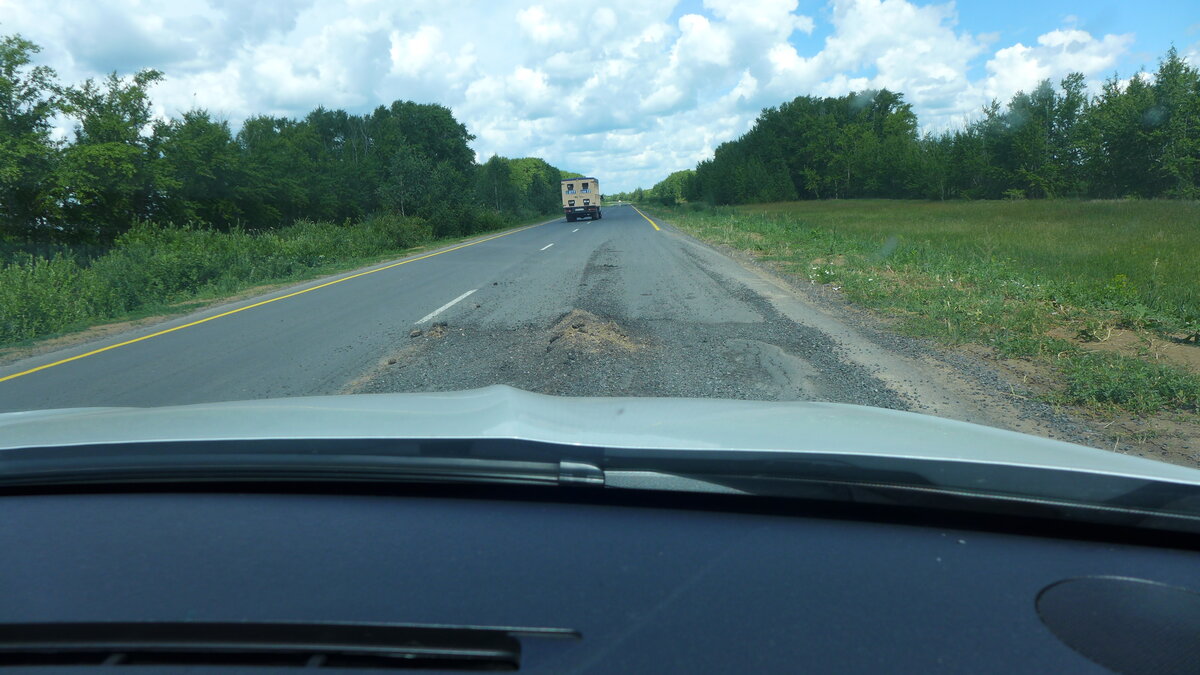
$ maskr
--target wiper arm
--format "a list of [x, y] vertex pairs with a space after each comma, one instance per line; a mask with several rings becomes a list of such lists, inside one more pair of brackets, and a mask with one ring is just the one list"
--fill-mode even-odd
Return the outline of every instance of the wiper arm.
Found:
[[604, 451], [590, 447], [567, 455], [559, 446], [504, 439], [486, 440], [316, 439], [180, 441], [14, 448], [0, 451], [0, 487], [22, 486], [152, 482], [301, 481], [426, 482], [491, 483], [542, 485], [603, 485], [604, 479], [598, 461]]
[[18, 448], [0, 450], [0, 487], [87, 484], [262, 481], [504, 484], [609, 488], [729, 494], [881, 504], [1068, 519], [1200, 533], [1200, 485], [1138, 476], [1010, 464], [863, 453], [699, 450], [649, 450], [568, 445], [516, 439], [303, 439], [176, 441]]
[[0, 666], [29, 665], [232, 665], [393, 669], [422, 668], [488, 670], [520, 668], [521, 644], [517, 637], [582, 639], [578, 631], [562, 628], [547, 628], [381, 623], [147, 622], [89, 622], [85, 623], [0, 623]]
[[176, 454], [166, 460], [143, 456], [107, 457], [90, 462], [86, 465], [66, 466], [51, 460], [23, 462], [19, 467], [9, 466], [0, 471], [0, 486], [92, 484], [98, 483], [272, 481], [438, 482], [535, 484], [588, 483], [587, 474], [576, 464], [564, 474], [559, 463], [487, 459], [366, 456], [245, 455], [217, 456]]
[[[688, 471], [673, 472], [668, 469], [657, 471], [635, 470], [605, 471], [605, 486], [611, 488], [719, 494], [738, 494], [761, 497], [908, 507], [1010, 516], [1043, 518], [1185, 532], [1200, 534], [1200, 489], [1168, 483], [1149, 483], [1138, 479], [1086, 474], [1068, 474], [1065, 478], [1074, 480], [1081, 489], [1057, 496], [1047, 490], [1040, 494], [1025, 495], [988, 486], [936, 484], [925, 481], [882, 480], [868, 472], [859, 477], [795, 473]], [[1031, 482], [1037, 479], [1049, 471], [1038, 469], [1027, 473]]]

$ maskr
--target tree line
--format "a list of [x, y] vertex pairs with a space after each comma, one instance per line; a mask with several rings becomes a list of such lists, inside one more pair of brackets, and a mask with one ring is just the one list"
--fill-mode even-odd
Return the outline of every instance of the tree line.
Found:
[[[220, 230], [278, 228], [301, 220], [355, 222], [381, 212], [428, 220], [436, 237], [468, 234], [505, 222], [558, 211], [560, 170], [537, 158], [508, 159], [496, 156], [479, 165], [468, 144], [475, 137], [442, 105], [397, 101], [362, 115], [319, 107], [300, 119], [267, 115], [250, 116], [237, 131], [205, 110], [191, 110], [171, 119], [155, 119], [148, 90], [164, 76], [151, 68], [123, 78], [116, 74], [70, 86], [60, 84], [53, 69], [33, 63], [39, 47], [18, 35], [0, 36], [0, 242], [48, 241], [106, 244], [138, 222], [202, 225]], [[54, 139], [54, 124], [65, 117], [75, 128], [69, 139]]]
[[1126, 82], [1111, 77], [1096, 96], [1087, 95], [1083, 74], [1071, 73], [1056, 86], [1045, 80], [1031, 92], [1018, 92], [1003, 108], [996, 100], [984, 108], [980, 117], [962, 128], [938, 133], [919, 134], [917, 117], [901, 94], [882, 89], [833, 98], [802, 97], [762, 111], [751, 130], [736, 140], [719, 145], [712, 158], [699, 163], [695, 169], [675, 172], [651, 188], [613, 196], [628, 199], [650, 199], [668, 204], [684, 201], [730, 204], [808, 199], [872, 197], [879, 198], [970, 199], [1083, 197], [1100, 198], [1200, 198], [1200, 74], [1171, 47], [1151, 78], [1140, 73]]

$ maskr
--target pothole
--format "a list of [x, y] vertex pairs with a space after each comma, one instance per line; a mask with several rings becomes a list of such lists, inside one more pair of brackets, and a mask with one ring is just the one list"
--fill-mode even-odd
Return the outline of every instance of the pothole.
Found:
[[[746, 339], [731, 339], [726, 341], [734, 361], [741, 363], [748, 362], [756, 367], [756, 372], [765, 372], [777, 397], [781, 400], [812, 400], [820, 398], [818, 386], [819, 375], [815, 367], [808, 361], [793, 355], [777, 345], [756, 340]], [[759, 379], [758, 386], [766, 387], [766, 380]]]
[[628, 353], [640, 349], [643, 345], [631, 338], [616, 322], [603, 319], [585, 310], [575, 309], [568, 313], [552, 326], [547, 352], [559, 349], [583, 351], [597, 353], [618, 351]]
[[409, 334], [410, 338], [422, 337], [433, 338], [441, 338], [445, 336], [447, 329], [447, 323], [443, 322], [435, 322], [427, 329], [414, 329]]

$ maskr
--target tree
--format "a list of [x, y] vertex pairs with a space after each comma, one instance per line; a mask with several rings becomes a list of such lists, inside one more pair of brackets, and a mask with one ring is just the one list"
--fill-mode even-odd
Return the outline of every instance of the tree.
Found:
[[48, 187], [55, 167], [58, 149], [49, 136], [53, 117], [59, 110], [61, 101], [54, 71], [46, 66], [30, 66], [33, 55], [40, 51], [39, 47], [17, 35], [0, 37], [0, 234], [27, 236], [38, 231], [49, 233], [51, 224], [57, 219], [57, 206]]
[[388, 177], [380, 188], [380, 197], [385, 207], [397, 211], [402, 216], [415, 215], [424, 209], [433, 177], [433, 167], [427, 157], [419, 152], [414, 146], [404, 145], [397, 149], [393, 157]]
[[916, 164], [910, 184], [914, 193], [929, 199], [945, 200], [949, 197], [953, 178], [950, 168], [954, 141], [954, 136], [948, 132], [939, 135], [927, 134], [919, 142]]
[[1193, 198], [1200, 196], [1200, 96], [1200, 72], [1185, 61], [1173, 45], [1158, 66], [1153, 87], [1154, 107], [1149, 111], [1155, 123], [1151, 135], [1159, 155], [1156, 192], [1174, 197]]
[[[6, 239], [68, 237], [106, 244], [139, 220], [155, 220], [162, 224], [197, 222], [223, 229], [242, 224], [255, 229], [287, 226], [302, 218], [350, 223], [382, 209], [429, 221], [438, 236], [470, 233], [516, 219], [559, 210], [560, 170], [537, 158], [492, 158], [480, 167], [469, 144], [474, 138], [445, 106], [398, 100], [362, 116], [319, 107], [300, 119], [259, 115], [248, 118], [237, 133], [204, 110], [191, 110], [174, 119], [152, 119], [149, 89], [164, 76], [149, 69], [124, 77], [114, 74], [67, 88], [57, 86], [52, 69], [31, 64], [38, 47], [18, 36], [0, 37], [0, 232]], [[57, 143], [51, 139], [51, 123], [59, 112], [75, 122], [72, 140]]]
[[479, 168], [476, 189], [476, 193], [480, 203], [484, 204], [498, 213], [513, 213], [516, 209], [518, 191], [513, 183], [512, 170], [507, 159], [494, 155]]
[[292, 119], [258, 116], [246, 120], [236, 138], [246, 182], [238, 192], [238, 207], [245, 218], [257, 227], [273, 227], [290, 224], [300, 217], [313, 217], [309, 204], [312, 176], [318, 171], [312, 160], [294, 140], [301, 134], [300, 124]]
[[1048, 81], [1043, 80], [1032, 94], [1016, 93], [1004, 117], [1005, 125], [1003, 139], [1007, 168], [1012, 185], [1023, 190], [1029, 197], [1055, 197], [1059, 192], [1060, 178], [1058, 168], [1051, 160], [1051, 135], [1056, 103], [1055, 92]]
[[213, 120], [206, 110], [193, 110], [184, 113], [181, 118], [160, 125], [157, 135], [162, 138], [161, 149], [165, 175], [175, 187], [166, 200], [164, 212], [174, 222], [200, 221], [224, 229], [239, 221], [243, 213], [240, 205], [251, 178], [242, 171], [240, 150], [231, 133], [227, 122]]
[[561, 209], [560, 192], [559, 184], [563, 173], [551, 166], [542, 159], [533, 157], [507, 160], [511, 171], [511, 179], [518, 193], [517, 209], [523, 217], [556, 212]]
[[665, 179], [654, 185], [651, 191], [655, 198], [664, 205], [674, 205], [689, 199], [688, 195], [692, 192], [692, 186], [695, 176], [695, 171], [688, 169], [674, 172]]
[[1059, 83], [1063, 94], [1057, 99], [1052, 122], [1050, 142], [1051, 161], [1056, 165], [1060, 180], [1060, 194], [1078, 196], [1086, 192], [1086, 177], [1084, 173], [1084, 156], [1083, 152], [1085, 120], [1090, 111], [1083, 73], [1074, 72], [1070, 74]]
[[91, 78], [79, 86], [64, 90], [63, 112], [76, 120], [75, 142], [64, 151], [56, 182], [56, 198], [63, 206], [67, 226], [80, 237], [110, 240], [138, 219], [152, 219], [163, 214], [163, 197], [177, 185], [164, 171], [164, 166], [159, 160], [161, 138], [149, 132], [152, 120], [148, 87], [163, 78], [159, 71], [146, 69], [126, 79], [113, 72], [99, 86]]
[[868, 90], [834, 98], [802, 96], [761, 112], [751, 129], [738, 139], [720, 144], [711, 158], [700, 161], [682, 194], [668, 177], [646, 193], [669, 204], [683, 198], [721, 205], [800, 198], [1003, 198], [1017, 193], [1030, 197], [1095, 196], [1200, 198], [1200, 71], [1170, 49], [1152, 79], [1139, 74], [1125, 82], [1111, 78], [1094, 98], [1087, 97], [1085, 76], [1072, 72], [1056, 86], [1045, 80], [1028, 92], [1017, 92], [1005, 105], [995, 99], [982, 108], [978, 117], [956, 130], [918, 136], [918, 119], [899, 92]]
[[1085, 153], [1092, 194], [1103, 197], [1155, 196], [1156, 175], [1161, 163], [1153, 132], [1161, 120], [1161, 112], [1155, 108], [1154, 93], [1150, 83], [1140, 75], [1136, 75], [1123, 87], [1115, 77], [1105, 82], [1101, 93], [1094, 101], [1087, 119], [1087, 144]]

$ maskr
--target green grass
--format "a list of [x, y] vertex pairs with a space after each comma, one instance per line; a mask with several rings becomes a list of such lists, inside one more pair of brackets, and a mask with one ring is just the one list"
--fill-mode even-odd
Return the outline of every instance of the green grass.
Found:
[[1185, 369], [1114, 354], [1095, 354], [1060, 338], [1065, 334], [1100, 339], [1117, 327], [1174, 340], [1200, 335], [1200, 203], [1181, 201], [1084, 202], [1080, 201], [940, 202], [849, 200], [755, 205], [711, 209], [696, 205], [657, 210], [684, 230], [710, 241], [749, 251], [802, 278], [837, 287], [852, 300], [897, 318], [903, 331], [952, 343], [973, 342], [993, 346], [1003, 355], [1045, 359], [1056, 367], [1065, 381], [1056, 401], [1090, 406], [1115, 406], [1141, 413], [1170, 408], [1195, 411], [1200, 405], [1200, 377]]
[[[384, 215], [345, 225], [303, 221], [282, 230], [259, 233], [139, 224], [121, 236], [105, 254], [89, 261], [62, 254], [50, 258], [19, 256], [0, 270], [0, 347], [16, 346], [98, 324], [194, 308], [199, 301], [227, 297], [257, 286], [292, 282], [366, 265], [408, 252], [415, 247], [432, 246], [467, 238], [435, 239], [427, 222]], [[528, 223], [510, 223], [496, 219], [484, 231]], [[529, 224], [547, 219], [542, 216], [528, 219]]]
[[1163, 409], [1195, 409], [1200, 397], [1200, 378], [1170, 366], [1112, 354], [1099, 353], [1085, 355], [1073, 354], [1062, 358], [1060, 365], [1066, 376], [1066, 389], [1050, 398], [1067, 403], [1097, 406], [1115, 405], [1138, 413], [1151, 413]]

